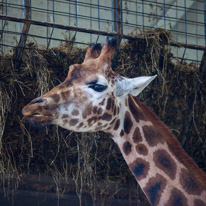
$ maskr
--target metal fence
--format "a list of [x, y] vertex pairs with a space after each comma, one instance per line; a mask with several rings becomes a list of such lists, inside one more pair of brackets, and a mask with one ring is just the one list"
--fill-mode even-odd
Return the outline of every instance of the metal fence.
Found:
[[106, 36], [117, 36], [120, 40], [140, 38], [139, 33], [143, 39], [145, 34], [148, 29], [161, 28], [171, 31], [172, 35], [171, 45], [173, 54], [179, 58], [183, 58], [189, 61], [195, 61], [200, 62], [204, 51], [206, 47], [206, 0], [150, 0], [146, 1], [142, 0], [0, 0], [0, 53], [10, 53], [12, 48], [17, 46], [20, 48], [28, 50], [27, 43], [31, 41], [35, 42], [39, 45], [47, 48], [60, 45], [61, 43], [70, 41], [75, 45], [86, 45], [92, 42], [103, 42]]

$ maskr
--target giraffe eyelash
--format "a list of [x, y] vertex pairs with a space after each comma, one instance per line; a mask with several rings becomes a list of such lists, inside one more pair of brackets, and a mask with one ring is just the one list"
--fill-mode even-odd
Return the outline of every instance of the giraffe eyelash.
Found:
[[97, 92], [102, 92], [107, 89], [107, 86], [101, 84], [97, 84], [97, 80], [93, 80], [88, 83], [88, 87], [92, 89]]

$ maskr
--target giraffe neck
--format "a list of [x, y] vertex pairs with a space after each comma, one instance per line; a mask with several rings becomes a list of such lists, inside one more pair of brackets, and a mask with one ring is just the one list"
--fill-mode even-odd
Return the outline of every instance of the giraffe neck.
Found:
[[163, 205], [172, 206], [177, 205], [181, 206], [186, 205], [193, 206], [198, 205], [202, 205], [206, 206], [206, 176], [196, 165], [184, 151], [170, 131], [147, 106], [140, 102], [135, 97], [128, 96], [122, 106], [120, 114], [123, 115], [120, 121], [119, 127], [114, 128], [111, 132], [115, 142], [117, 143], [122, 153], [124, 158], [137, 181], [152, 205]]

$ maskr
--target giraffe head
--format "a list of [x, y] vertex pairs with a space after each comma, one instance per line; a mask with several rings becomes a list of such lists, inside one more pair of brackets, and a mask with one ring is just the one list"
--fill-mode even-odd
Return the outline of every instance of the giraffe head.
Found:
[[82, 64], [75, 64], [70, 66], [68, 75], [64, 82], [57, 86], [47, 93], [33, 100], [23, 108], [23, 115], [32, 122], [39, 123], [55, 124], [69, 130], [81, 132], [90, 131], [108, 131], [112, 124], [114, 124], [115, 120], [121, 116], [121, 104], [128, 95], [137, 96], [156, 76], [144, 77], [140, 77], [131, 79], [123, 77], [116, 73], [111, 68], [111, 58], [115, 50], [117, 42], [115, 38], [107, 38], [107, 39], [102, 49], [101, 44], [92, 44], [88, 49], [84, 60]]

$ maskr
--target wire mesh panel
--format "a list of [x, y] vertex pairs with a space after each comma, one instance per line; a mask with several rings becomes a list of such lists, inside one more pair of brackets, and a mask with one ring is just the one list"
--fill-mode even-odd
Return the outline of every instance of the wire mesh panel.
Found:
[[[138, 37], [140, 30], [144, 38], [145, 33], [148, 29], [161, 28], [171, 31], [173, 41], [181, 43], [188, 48], [185, 52], [185, 48], [173, 48], [173, 52], [175, 56], [193, 61], [200, 61], [202, 56], [205, 43], [205, 32], [204, 1], [184, 0], [180, 1], [174, 0], [151, 0], [147, 1], [137, 0], [113, 0], [109, 1], [105, 0], [49, 0], [45, 1], [41, 0], [19, 0], [15, 1], [11, 0], [1, 0], [0, 4], [1, 15], [1, 25], [0, 23], [1, 35], [0, 41], [1, 47], [1, 52], [9, 52], [11, 48], [17, 45], [21, 37], [23, 30], [23, 21], [26, 17], [26, 11], [28, 8], [30, 15], [30, 27], [28, 31], [28, 41], [33, 41], [43, 46], [48, 47], [58, 46], [63, 41], [75, 39], [75, 43], [83, 44], [87, 44], [91, 42], [104, 41], [104, 36], [110, 34], [115, 35], [115, 33], [119, 35], [123, 38], [127, 35], [132, 35]], [[15, 17], [13, 19], [5, 17]], [[49, 24], [41, 24], [44, 22]], [[2, 18], [4, 15], [4, 21]]]
[[[173, 41], [174, 41], [186, 44], [192, 44], [198, 46], [205, 45], [204, 18], [204, 2], [202, 1], [182, 0], [184, 1], [168, 0], [158, 0], [154, 1], [123, 1], [123, 25], [125, 33], [131, 32], [137, 29], [142, 31], [143, 35], [146, 30], [156, 28], [162, 28], [171, 31]], [[200, 60], [203, 52], [195, 50], [189, 49], [185, 52], [184, 48], [173, 48], [173, 52], [176, 56], [181, 58], [183, 57], [189, 60]]]

